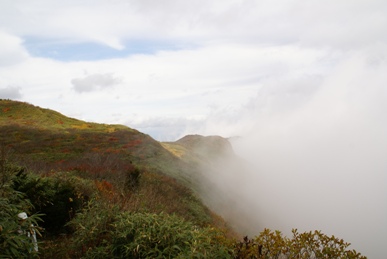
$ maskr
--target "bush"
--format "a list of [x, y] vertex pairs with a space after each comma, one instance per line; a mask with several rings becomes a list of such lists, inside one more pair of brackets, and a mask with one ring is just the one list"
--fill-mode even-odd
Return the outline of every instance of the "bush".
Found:
[[[37, 253], [34, 249], [34, 245], [29, 237], [25, 234], [20, 232], [22, 231], [17, 218], [17, 214], [11, 213], [4, 213], [7, 209], [7, 208], [14, 212], [13, 206], [9, 204], [5, 206], [3, 202], [1, 205], [1, 209], [6, 209], [0, 214], [1, 219], [0, 226], [0, 258], [29, 258], [38, 257]], [[40, 234], [39, 228], [37, 222], [40, 221], [40, 215], [35, 214], [26, 219], [24, 223], [26, 227], [26, 231], [32, 233], [34, 232]]]
[[299, 233], [296, 229], [292, 230], [293, 235], [292, 239], [282, 236], [281, 232], [265, 229], [261, 234], [254, 239], [250, 240], [246, 237], [237, 245], [236, 254], [236, 258], [281, 258], [285, 259], [298, 258], [314, 259], [312, 258], [329, 258], [362, 259], [367, 258], [353, 250], [347, 250], [350, 244], [345, 242], [341, 239], [336, 238], [333, 236], [330, 237], [324, 234], [319, 231]]
[[78, 258], [85, 255], [89, 258], [108, 258], [110, 257], [105, 255], [109, 254], [112, 249], [110, 245], [111, 236], [113, 229], [113, 224], [119, 215], [119, 208], [115, 205], [104, 200], [90, 200], [85, 208], [81, 212], [77, 213], [76, 217], [70, 221], [67, 225], [72, 228], [74, 232], [71, 246], [69, 250], [73, 257]]
[[77, 180], [72, 177], [66, 177], [66, 175], [57, 175], [49, 177], [42, 177], [32, 174], [28, 174], [23, 171], [17, 174], [13, 181], [13, 185], [14, 189], [23, 192], [30, 199], [35, 211], [44, 214], [43, 218], [44, 222], [43, 227], [50, 233], [57, 233], [65, 231], [64, 225], [73, 218], [77, 210], [81, 208], [85, 198], [76, 188]]
[[144, 213], [123, 213], [114, 225], [114, 230], [112, 243], [114, 256], [120, 258], [216, 258], [231, 258], [232, 251], [225, 241], [223, 244], [218, 237], [221, 233], [215, 229], [211, 228], [199, 228], [177, 216], [163, 213], [158, 214]]
[[141, 174], [141, 172], [138, 168], [134, 168], [134, 169], [130, 171], [126, 171], [125, 180], [125, 189], [132, 190], [130, 191], [135, 190], [139, 187], [139, 182]]
[[[19, 224], [17, 214], [24, 211], [29, 212], [32, 207], [31, 202], [27, 199], [23, 193], [17, 191], [12, 188], [12, 182], [16, 174], [22, 170], [20, 168], [10, 164], [4, 159], [2, 159], [0, 169], [0, 247], [0, 258], [31, 258], [37, 256], [37, 254], [33, 248], [33, 244], [28, 236], [21, 233], [21, 225]], [[24, 224], [26, 227], [26, 231], [35, 232], [39, 234], [38, 221], [41, 221], [40, 215], [35, 214], [26, 219]]]
[[214, 228], [200, 228], [176, 215], [171, 215], [164, 213], [155, 214], [153, 213], [140, 213], [120, 212], [117, 207], [101, 201], [92, 201], [87, 208], [69, 223], [75, 230], [73, 241], [70, 254], [74, 257], [93, 258], [197, 258], [232, 258], [232, 243], [225, 236], [222, 232]]

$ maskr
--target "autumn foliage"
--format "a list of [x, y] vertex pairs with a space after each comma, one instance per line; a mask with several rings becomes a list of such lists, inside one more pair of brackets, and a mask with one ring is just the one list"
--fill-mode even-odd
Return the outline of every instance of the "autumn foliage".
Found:
[[299, 233], [297, 229], [292, 229], [292, 238], [285, 237], [278, 231], [272, 231], [268, 229], [264, 229], [257, 237], [250, 239], [246, 236], [236, 247], [236, 258], [281, 258], [285, 259], [300, 258], [310, 259], [317, 258], [344, 258], [349, 259], [354, 258], [361, 259], [366, 258], [354, 250], [350, 250], [346, 249], [351, 245], [343, 240], [332, 236], [328, 236], [319, 231]]

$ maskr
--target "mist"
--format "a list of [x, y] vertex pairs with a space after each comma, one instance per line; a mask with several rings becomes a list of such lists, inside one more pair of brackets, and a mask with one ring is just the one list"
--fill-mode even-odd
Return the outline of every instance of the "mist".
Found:
[[381, 258], [385, 257], [384, 245], [387, 238], [387, 114], [387, 92], [385, 82], [387, 82], [387, 63], [384, 55], [379, 55], [377, 60], [368, 54], [354, 56], [344, 60], [323, 77], [298, 80], [285, 80], [262, 86], [255, 97], [241, 110], [239, 119], [227, 127], [217, 121], [217, 125], [207, 124], [208, 133], [221, 132], [225, 135], [238, 135], [238, 138], [230, 138], [234, 151], [243, 161], [233, 162], [229, 157], [219, 161], [216, 169], [211, 173], [203, 173], [205, 182], [211, 186], [203, 191], [208, 203], [232, 225], [239, 232], [252, 236], [256, 235], [265, 228], [276, 229], [289, 236], [292, 227], [302, 231], [319, 230], [328, 235], [334, 235], [352, 244], [349, 249], [354, 249], [370, 258]]

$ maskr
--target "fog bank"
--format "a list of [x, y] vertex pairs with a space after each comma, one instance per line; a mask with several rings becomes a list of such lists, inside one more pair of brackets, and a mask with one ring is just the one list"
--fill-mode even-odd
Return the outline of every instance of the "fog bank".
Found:
[[240, 111], [240, 119], [227, 127], [219, 128], [220, 123], [207, 125], [210, 133], [217, 130], [225, 134], [241, 136], [231, 140], [235, 152], [247, 161], [248, 168], [242, 172], [238, 165], [230, 165], [230, 160], [220, 161], [218, 171], [208, 178], [221, 194], [210, 191], [216, 208], [227, 220], [231, 220], [235, 227], [252, 235], [257, 234], [265, 228], [277, 229], [288, 235], [293, 227], [302, 231], [319, 230], [328, 235], [335, 235], [353, 244], [349, 247], [371, 258], [384, 258], [384, 244], [387, 239], [387, 114], [387, 92], [386, 88], [387, 76], [387, 63], [384, 55], [372, 59], [370, 55], [357, 55], [345, 60], [333, 68], [331, 72], [322, 78], [300, 83], [279, 82], [261, 87], [256, 97]]

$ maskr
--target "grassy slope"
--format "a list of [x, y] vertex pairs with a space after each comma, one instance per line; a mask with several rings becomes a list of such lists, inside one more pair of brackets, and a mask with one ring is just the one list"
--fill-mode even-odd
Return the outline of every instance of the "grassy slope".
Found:
[[[25, 103], [7, 100], [0, 100], [0, 144], [11, 146], [20, 164], [26, 166], [31, 170], [37, 172], [68, 171], [92, 171], [98, 178], [118, 182], [122, 179], [112, 179], [116, 177], [122, 177], [122, 172], [133, 165], [147, 172], [164, 175], [159, 194], [155, 196], [159, 197], [163, 190], [177, 201], [193, 201], [186, 203], [188, 211], [192, 206], [201, 211], [207, 211], [207, 209], [199, 208], [195, 200], [187, 196], [179, 198], [177, 192], [188, 194], [182, 191], [177, 186], [182, 183], [198, 194], [202, 193], [203, 184], [199, 181], [204, 168], [211, 168], [211, 161], [224, 152], [233, 153], [226, 139], [218, 137], [187, 136], [175, 142], [161, 143], [138, 131], [122, 125], [111, 125], [90, 123], [70, 118], [52, 110], [44, 109]], [[144, 189], [152, 193], [157, 189], [147, 173], [149, 186]], [[170, 202], [170, 208], [164, 207], [163, 211], [173, 211], [172, 206], [176, 206], [176, 202]], [[169, 184], [176, 180], [173, 189]], [[172, 177], [172, 182], [167, 178]], [[205, 213], [211, 214], [210, 210]]]
[[113, 125], [90, 123], [67, 117], [55, 111], [38, 107], [25, 103], [7, 100], [0, 100], [0, 125], [1, 129], [0, 142], [12, 145], [19, 154], [28, 159], [29, 165], [34, 164], [40, 167], [43, 162], [49, 167], [60, 167], [72, 160], [87, 156], [91, 153], [113, 154], [123, 161], [130, 162], [139, 167], [147, 168], [164, 173], [177, 179], [196, 191], [197, 178], [196, 176], [200, 170], [201, 165], [210, 163], [214, 159], [225, 153], [233, 153], [227, 140], [217, 136], [205, 137], [194, 135], [185, 137], [175, 142], [161, 143], [138, 131], [122, 125]]
[[[191, 200], [188, 196], [179, 198], [175, 192], [186, 193], [181, 191], [177, 186], [182, 183], [193, 191], [198, 191], [198, 180], [197, 176], [200, 170], [200, 165], [207, 162], [205, 158], [206, 154], [202, 153], [203, 139], [190, 137], [173, 143], [159, 143], [147, 135], [125, 126], [90, 123], [70, 118], [52, 110], [44, 109], [25, 103], [7, 100], [0, 100], [0, 143], [11, 147], [19, 163], [26, 166], [33, 171], [44, 172], [77, 170], [82, 171], [86, 170], [96, 172], [96, 176], [107, 180], [112, 179], [113, 175], [122, 169], [129, 168], [134, 165], [148, 172], [165, 175], [160, 191], [163, 190], [176, 200]], [[177, 180], [175, 187], [171, 188], [168, 176]], [[207, 150], [207, 156], [216, 150]], [[198, 206], [196, 202], [187, 206]], [[153, 193], [155, 189], [153, 186], [149, 192]], [[153, 182], [147, 173], [148, 181]], [[199, 145], [188, 145], [195, 142]], [[166, 206], [163, 210], [170, 211]]]
[[17, 153], [39, 163], [43, 160], [51, 165], [55, 165], [81, 157], [91, 152], [116, 154], [120, 159], [134, 164], [140, 167], [145, 167], [160, 171], [189, 184], [189, 179], [183, 172], [185, 166], [183, 162], [164, 148], [161, 144], [145, 134], [138, 131], [122, 125], [110, 125], [93, 123], [89, 123], [64, 116], [58, 112], [38, 107], [25, 103], [6, 100], [0, 100], [0, 125], [1, 129], [0, 142], [13, 146]]
[[[190, 179], [194, 184], [194, 189], [199, 190], [198, 186], [198, 181], [203, 180], [203, 176], [206, 174], [211, 174], [213, 169], [219, 164], [222, 164], [227, 161], [233, 161], [235, 162], [239, 159], [235, 155], [230, 144], [227, 139], [217, 136], [188, 135], [174, 142], [168, 142], [162, 143], [163, 147], [167, 149], [171, 153], [180, 159], [191, 168], [193, 173], [190, 175]], [[204, 183], [201, 181], [200, 186]]]

